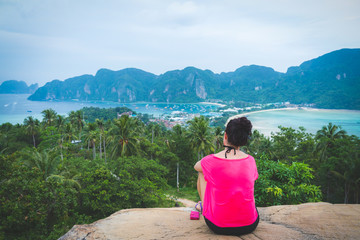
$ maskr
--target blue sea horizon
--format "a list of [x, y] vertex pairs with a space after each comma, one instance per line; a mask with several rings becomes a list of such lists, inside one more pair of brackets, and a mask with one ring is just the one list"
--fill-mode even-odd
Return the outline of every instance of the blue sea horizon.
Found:
[[[146, 114], [150, 114], [156, 117], [163, 115], [169, 115], [173, 112], [179, 111], [191, 114], [198, 114], [207, 115], [211, 112], [215, 111], [219, 106], [209, 103], [149, 103], [145, 102], [131, 103], [102, 102], [96, 101], [91, 102], [71, 101], [31, 101], [27, 100], [28, 94], [0, 94], [0, 124], [8, 122], [13, 124], [22, 123], [27, 116], [32, 116], [40, 120], [43, 118], [41, 112], [45, 109], [53, 108], [58, 114], [66, 116], [72, 111], [78, 110], [84, 107], [98, 107], [102, 108], [119, 107], [127, 107], [138, 113]], [[315, 133], [324, 126], [331, 122], [336, 125], [340, 125], [349, 135], [355, 135], [360, 137], [360, 111], [354, 110], [311, 109], [293, 109], [291, 110], [279, 110], [256, 112], [248, 113], [248, 118], [252, 121], [254, 130], [258, 130], [266, 136], [270, 136], [272, 132], [277, 132], [279, 126], [290, 127], [297, 129], [301, 126], [305, 128], [307, 133]]]

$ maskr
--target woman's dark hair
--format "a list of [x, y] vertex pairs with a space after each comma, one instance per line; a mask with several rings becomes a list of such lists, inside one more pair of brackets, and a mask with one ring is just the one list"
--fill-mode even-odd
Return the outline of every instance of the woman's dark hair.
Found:
[[234, 146], [243, 146], [247, 144], [248, 139], [251, 134], [252, 126], [251, 122], [245, 117], [242, 117], [230, 120], [226, 127], [225, 131], [228, 137], [228, 142]]

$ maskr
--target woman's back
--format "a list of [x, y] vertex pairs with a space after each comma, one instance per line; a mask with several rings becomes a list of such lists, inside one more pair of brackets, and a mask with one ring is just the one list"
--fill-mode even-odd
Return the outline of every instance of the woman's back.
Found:
[[201, 166], [203, 171], [204, 177], [207, 182], [204, 199], [203, 214], [206, 218], [215, 224], [220, 227], [237, 227], [250, 225], [257, 219], [258, 215], [255, 207], [254, 192], [254, 183], [258, 176], [255, 160], [252, 156], [244, 154], [245, 158], [237, 159], [228, 159], [220, 158], [213, 154], [207, 156], [201, 160]]

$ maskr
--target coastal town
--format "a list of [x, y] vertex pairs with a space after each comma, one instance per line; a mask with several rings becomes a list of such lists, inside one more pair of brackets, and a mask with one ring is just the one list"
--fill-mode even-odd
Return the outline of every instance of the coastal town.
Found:
[[[201, 115], [203, 115], [209, 118], [211, 123], [215, 122], [222, 118], [227, 118], [231, 116], [238, 115], [242, 114], [245, 115], [256, 112], [265, 111], [270, 111], [282, 109], [286, 110], [295, 109], [305, 109], [314, 107], [314, 104], [308, 104], [296, 105], [289, 102], [283, 102], [263, 104], [255, 104], [250, 106], [244, 107], [235, 107], [233, 102], [226, 103], [218, 103], [206, 102], [205, 104], [213, 104], [219, 107], [217, 109], [210, 112], [206, 112], [202, 111], [195, 113], [191, 113], [184, 111], [173, 111], [169, 113], [165, 113], [158, 116], [153, 116], [148, 121], [162, 124], [169, 129], [177, 125], [185, 126], [189, 120], [190, 120]], [[119, 114], [119, 116], [125, 114], [130, 116], [134, 113], [130, 112]]]

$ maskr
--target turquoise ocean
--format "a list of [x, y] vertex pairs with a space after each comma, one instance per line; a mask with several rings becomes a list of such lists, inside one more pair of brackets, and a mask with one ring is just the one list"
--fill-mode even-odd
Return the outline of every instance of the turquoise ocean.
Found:
[[250, 113], [246, 116], [253, 122], [253, 128], [258, 130], [267, 136], [271, 136], [271, 132], [275, 132], [279, 131], [279, 126], [290, 127], [297, 129], [301, 126], [305, 128], [307, 132], [314, 134], [324, 126], [331, 122], [332, 123], [340, 126], [350, 135], [355, 135], [360, 137], [360, 111], [348, 110], [313, 109], [288, 109], [284, 110], [279, 110], [267, 111]]
[[[127, 107], [139, 113], [146, 113], [154, 115], [156, 117], [170, 114], [175, 111], [179, 111], [189, 113], [207, 115], [217, 115], [210, 113], [217, 109], [218, 105], [200, 103], [188, 104], [178, 103], [180, 104], [158, 103], [127, 103], [129, 104], [110, 102], [87, 102], [67, 101], [63, 102], [53, 101], [31, 101], [27, 100], [28, 94], [0, 94], [0, 124], [7, 122], [14, 124], [18, 123], [22, 123], [27, 116], [32, 116], [40, 120], [42, 117], [41, 111], [51, 108], [61, 115], [67, 116], [70, 111], [77, 110], [82, 108], [91, 106], [103, 108], [123, 106]], [[360, 137], [360, 111], [346, 110], [301, 109], [280, 110], [256, 112], [246, 114], [253, 124], [254, 128], [265, 134], [266, 136], [270, 136], [272, 132], [278, 131], [278, 126], [297, 128], [302, 125], [307, 132], [314, 133], [330, 122], [334, 124], [339, 125], [350, 135], [355, 135]]]
[[68, 116], [69, 112], [78, 110], [84, 107], [98, 107], [102, 108], [119, 107], [127, 107], [138, 113], [149, 114], [153, 115], [154, 117], [158, 117], [162, 115], [168, 115], [175, 112], [185, 112], [191, 114], [195, 114], [199, 113], [203, 115], [208, 115], [219, 107], [213, 104], [197, 103], [145, 103], [147, 102], [139, 103], [124, 103], [96, 101], [91, 102], [69, 101], [31, 101], [27, 100], [28, 94], [0, 94], [0, 124], [7, 122], [14, 124], [19, 123], [23, 123], [23, 120], [28, 116], [32, 116], [40, 120], [43, 118], [41, 112], [45, 109], [51, 108], [61, 115]]

